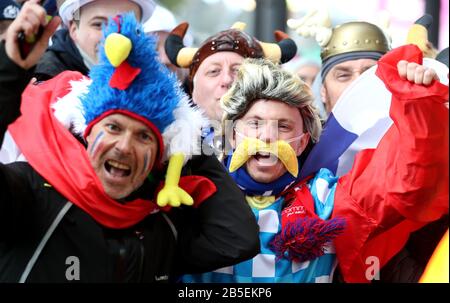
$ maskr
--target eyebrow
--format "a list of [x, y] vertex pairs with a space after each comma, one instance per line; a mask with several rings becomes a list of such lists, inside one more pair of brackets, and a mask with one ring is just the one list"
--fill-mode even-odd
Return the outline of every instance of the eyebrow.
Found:
[[[269, 121], [273, 121], [275, 120], [279, 122], [285, 122], [295, 124], [296, 122], [294, 120], [285, 118], [280, 118], [282, 119], [269, 119]], [[263, 119], [263, 118], [257, 115], [253, 115], [251, 117], [250, 115], [247, 119], [265, 120], [267, 120], [268, 119]]]
[[[223, 62], [215, 61], [214, 62], [210, 62], [209, 66], [217, 66], [222, 67], [224, 65]], [[243, 63], [234, 63], [230, 65], [232, 67], [239, 66]]]
[[121, 123], [115, 118], [110, 117], [106, 117], [105, 122], [106, 123], [115, 123], [120, 125]]
[[349, 67], [345, 66], [336, 66], [334, 71], [343, 71], [348, 72], [353, 70]]
[[105, 16], [95, 16], [91, 18], [90, 17], [89, 22], [96, 21], [108, 22], [108, 18]]

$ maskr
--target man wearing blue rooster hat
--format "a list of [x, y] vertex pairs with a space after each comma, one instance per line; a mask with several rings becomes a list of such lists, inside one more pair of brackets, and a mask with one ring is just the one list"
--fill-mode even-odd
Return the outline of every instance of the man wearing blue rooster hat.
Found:
[[[46, 42], [58, 24], [58, 16], [48, 24], [41, 39], [26, 59], [17, 58], [17, 34], [30, 26], [35, 30], [44, 22], [45, 14], [27, 18], [33, 11], [25, 8], [9, 29], [0, 65], [1, 90], [1, 133], [8, 127], [11, 134], [27, 161], [0, 165], [1, 194], [0, 281], [13, 282], [165, 282], [182, 273], [207, 271], [222, 266], [227, 266], [252, 257], [258, 250], [257, 225], [239, 190], [214, 157], [195, 156], [199, 150], [195, 137], [199, 136], [202, 118], [179, 89], [175, 78], [157, 59], [154, 39], [145, 35], [132, 14], [120, 15], [112, 19], [104, 30], [105, 38], [100, 49], [100, 63], [92, 68], [89, 79], [78, 72], [66, 72], [44, 83], [27, 85], [21, 99], [20, 93], [30, 78], [26, 69], [34, 65], [42, 54]], [[164, 183], [163, 179], [165, 159], [169, 162]], [[193, 205], [192, 208], [173, 208], [181, 204]], [[75, 137], [83, 138], [87, 144], [79, 143]], [[180, 176], [182, 168], [186, 174]]]

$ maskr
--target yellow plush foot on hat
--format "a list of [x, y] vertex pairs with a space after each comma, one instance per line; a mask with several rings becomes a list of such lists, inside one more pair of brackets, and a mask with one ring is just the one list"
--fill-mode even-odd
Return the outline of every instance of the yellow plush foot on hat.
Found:
[[157, 205], [161, 207], [168, 205], [174, 207], [178, 207], [182, 204], [187, 205], [193, 205], [193, 200], [191, 196], [181, 188], [177, 185], [173, 186], [166, 186], [158, 193], [157, 200]]
[[157, 206], [163, 207], [168, 204], [173, 207], [178, 207], [182, 204], [189, 205], [193, 205], [193, 198], [186, 192], [181, 188], [178, 185], [182, 168], [183, 167], [184, 155], [180, 153], [176, 153], [170, 157], [166, 175], [166, 181], [164, 186], [162, 190], [158, 193], [157, 200]]

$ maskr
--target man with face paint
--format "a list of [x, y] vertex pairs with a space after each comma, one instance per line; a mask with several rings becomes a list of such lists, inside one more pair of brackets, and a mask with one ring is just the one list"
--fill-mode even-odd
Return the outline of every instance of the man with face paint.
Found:
[[[60, 19], [56, 16], [46, 27], [41, 39], [27, 58], [23, 59], [18, 54], [17, 34], [28, 29], [34, 30], [45, 23], [45, 13], [34, 15], [34, 9], [26, 5], [9, 29], [5, 45], [0, 46], [0, 122], [1, 142], [7, 127], [27, 161], [0, 165], [0, 282], [170, 282], [183, 273], [208, 271], [221, 266], [228, 266], [252, 257], [258, 250], [257, 224], [240, 191], [215, 157], [198, 154], [194, 140], [200, 134], [201, 114], [191, 106], [180, 90], [175, 78], [162, 65], [155, 50], [155, 40], [144, 35], [142, 28], [132, 14], [121, 15], [111, 19], [105, 31], [104, 47], [100, 49], [100, 63], [92, 68], [89, 79], [78, 72], [65, 72], [43, 83], [32, 83], [22, 92], [31, 77], [29, 70], [44, 52], [48, 39], [58, 25]], [[160, 195], [166, 190], [169, 201], [160, 203]], [[74, 134], [83, 136], [85, 144], [78, 142]], [[176, 208], [180, 203], [194, 206]], [[170, 161], [166, 172], [165, 157]], [[176, 156], [183, 151], [186, 158]]]
[[[184, 282], [293, 282], [331, 282], [337, 265], [342, 271], [345, 280], [349, 282], [370, 282], [370, 277], [365, 276], [365, 255], [379, 257], [382, 267], [395, 253], [394, 249], [386, 249], [386, 245], [399, 246], [392, 242], [393, 237], [400, 243], [404, 244], [410, 232], [448, 211], [448, 195], [446, 169], [442, 167], [448, 163], [448, 154], [431, 156], [426, 152], [431, 145], [440, 144], [448, 132], [448, 117], [444, 105], [448, 89], [435, 81], [428, 87], [436, 75], [433, 70], [425, 69], [416, 63], [399, 60], [412, 50], [400, 49], [381, 60], [385, 65], [379, 68], [381, 74], [388, 72], [391, 81], [399, 81], [423, 92], [421, 99], [409, 95], [407, 102], [405, 96], [410, 92], [392, 91], [393, 95], [403, 97], [392, 101], [391, 113], [395, 124], [376, 150], [362, 151], [353, 168], [347, 175], [336, 177], [326, 168], [302, 180], [297, 179], [308, 142], [318, 140], [321, 130], [318, 114], [312, 104], [313, 98], [309, 87], [296, 76], [267, 61], [252, 59], [244, 60], [234, 85], [221, 100], [225, 113], [223, 122], [232, 148], [231, 155], [225, 158], [225, 164], [232, 177], [243, 191], [260, 227], [261, 252], [252, 259], [231, 267], [221, 268], [206, 274], [184, 276]], [[421, 175], [420, 180], [409, 181], [405, 178], [410, 174]], [[430, 109], [434, 111], [424, 122], [422, 112]], [[409, 84], [407, 79], [417, 80], [420, 84]], [[435, 197], [435, 188], [439, 188], [439, 202]], [[445, 120], [435, 122], [436, 115]], [[404, 106], [415, 112], [406, 112]], [[435, 174], [437, 168], [443, 175]], [[435, 106], [435, 102], [440, 102], [442, 106]], [[420, 130], [415, 129], [420, 123]]]

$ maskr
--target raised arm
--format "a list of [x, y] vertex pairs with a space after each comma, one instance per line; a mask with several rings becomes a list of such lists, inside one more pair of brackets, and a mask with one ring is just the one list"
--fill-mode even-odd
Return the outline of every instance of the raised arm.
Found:
[[[335, 241], [338, 258], [344, 277], [347, 281], [367, 282], [365, 275], [367, 257], [372, 256], [378, 257], [381, 267], [404, 246], [411, 232], [430, 222], [438, 219], [448, 211], [448, 135], [449, 125], [448, 110], [445, 104], [448, 100], [448, 87], [436, 81], [434, 72], [420, 66], [422, 59], [420, 50], [414, 46], [405, 46], [392, 51], [380, 60], [376, 74], [381, 79], [392, 94], [390, 114], [394, 124], [383, 137], [376, 149], [365, 150], [357, 155], [352, 170], [339, 180], [333, 216], [342, 216], [347, 218], [348, 224], [345, 233]], [[400, 61], [405, 58], [411, 63]]]
[[[31, 78], [31, 74], [28, 70], [35, 65], [46, 49], [50, 35], [55, 31], [59, 23], [59, 18], [55, 18], [47, 25], [45, 21], [45, 12], [42, 7], [37, 4], [39, 0], [31, 0], [26, 2], [18, 16], [8, 29], [5, 42], [0, 44], [0, 146], [3, 142], [3, 137], [7, 127], [17, 119], [20, 115], [21, 94]], [[6, 165], [0, 163], [0, 241], [13, 234], [14, 229], [24, 228], [22, 223], [27, 220], [24, 216], [29, 208], [29, 204], [33, 202], [27, 175], [31, 171], [29, 166], [25, 163], [17, 163]], [[27, 58], [21, 59], [18, 45], [18, 35], [22, 32], [27, 36], [37, 32], [41, 25], [46, 26], [43, 34]]]
[[[45, 10], [38, 4], [39, 0], [30, 0], [24, 4], [19, 14], [7, 30], [5, 42], [0, 45], [0, 145], [3, 141], [3, 137], [7, 127], [11, 123], [20, 115], [20, 99], [22, 92], [31, 79], [31, 73], [28, 71], [36, 64], [47, 48], [49, 39], [56, 29], [60, 22], [59, 17], [55, 17], [47, 24]], [[26, 58], [21, 58], [19, 48], [18, 35], [23, 32], [28, 38], [38, 32], [40, 26], [45, 27], [42, 35], [36, 42], [35, 46]]]

